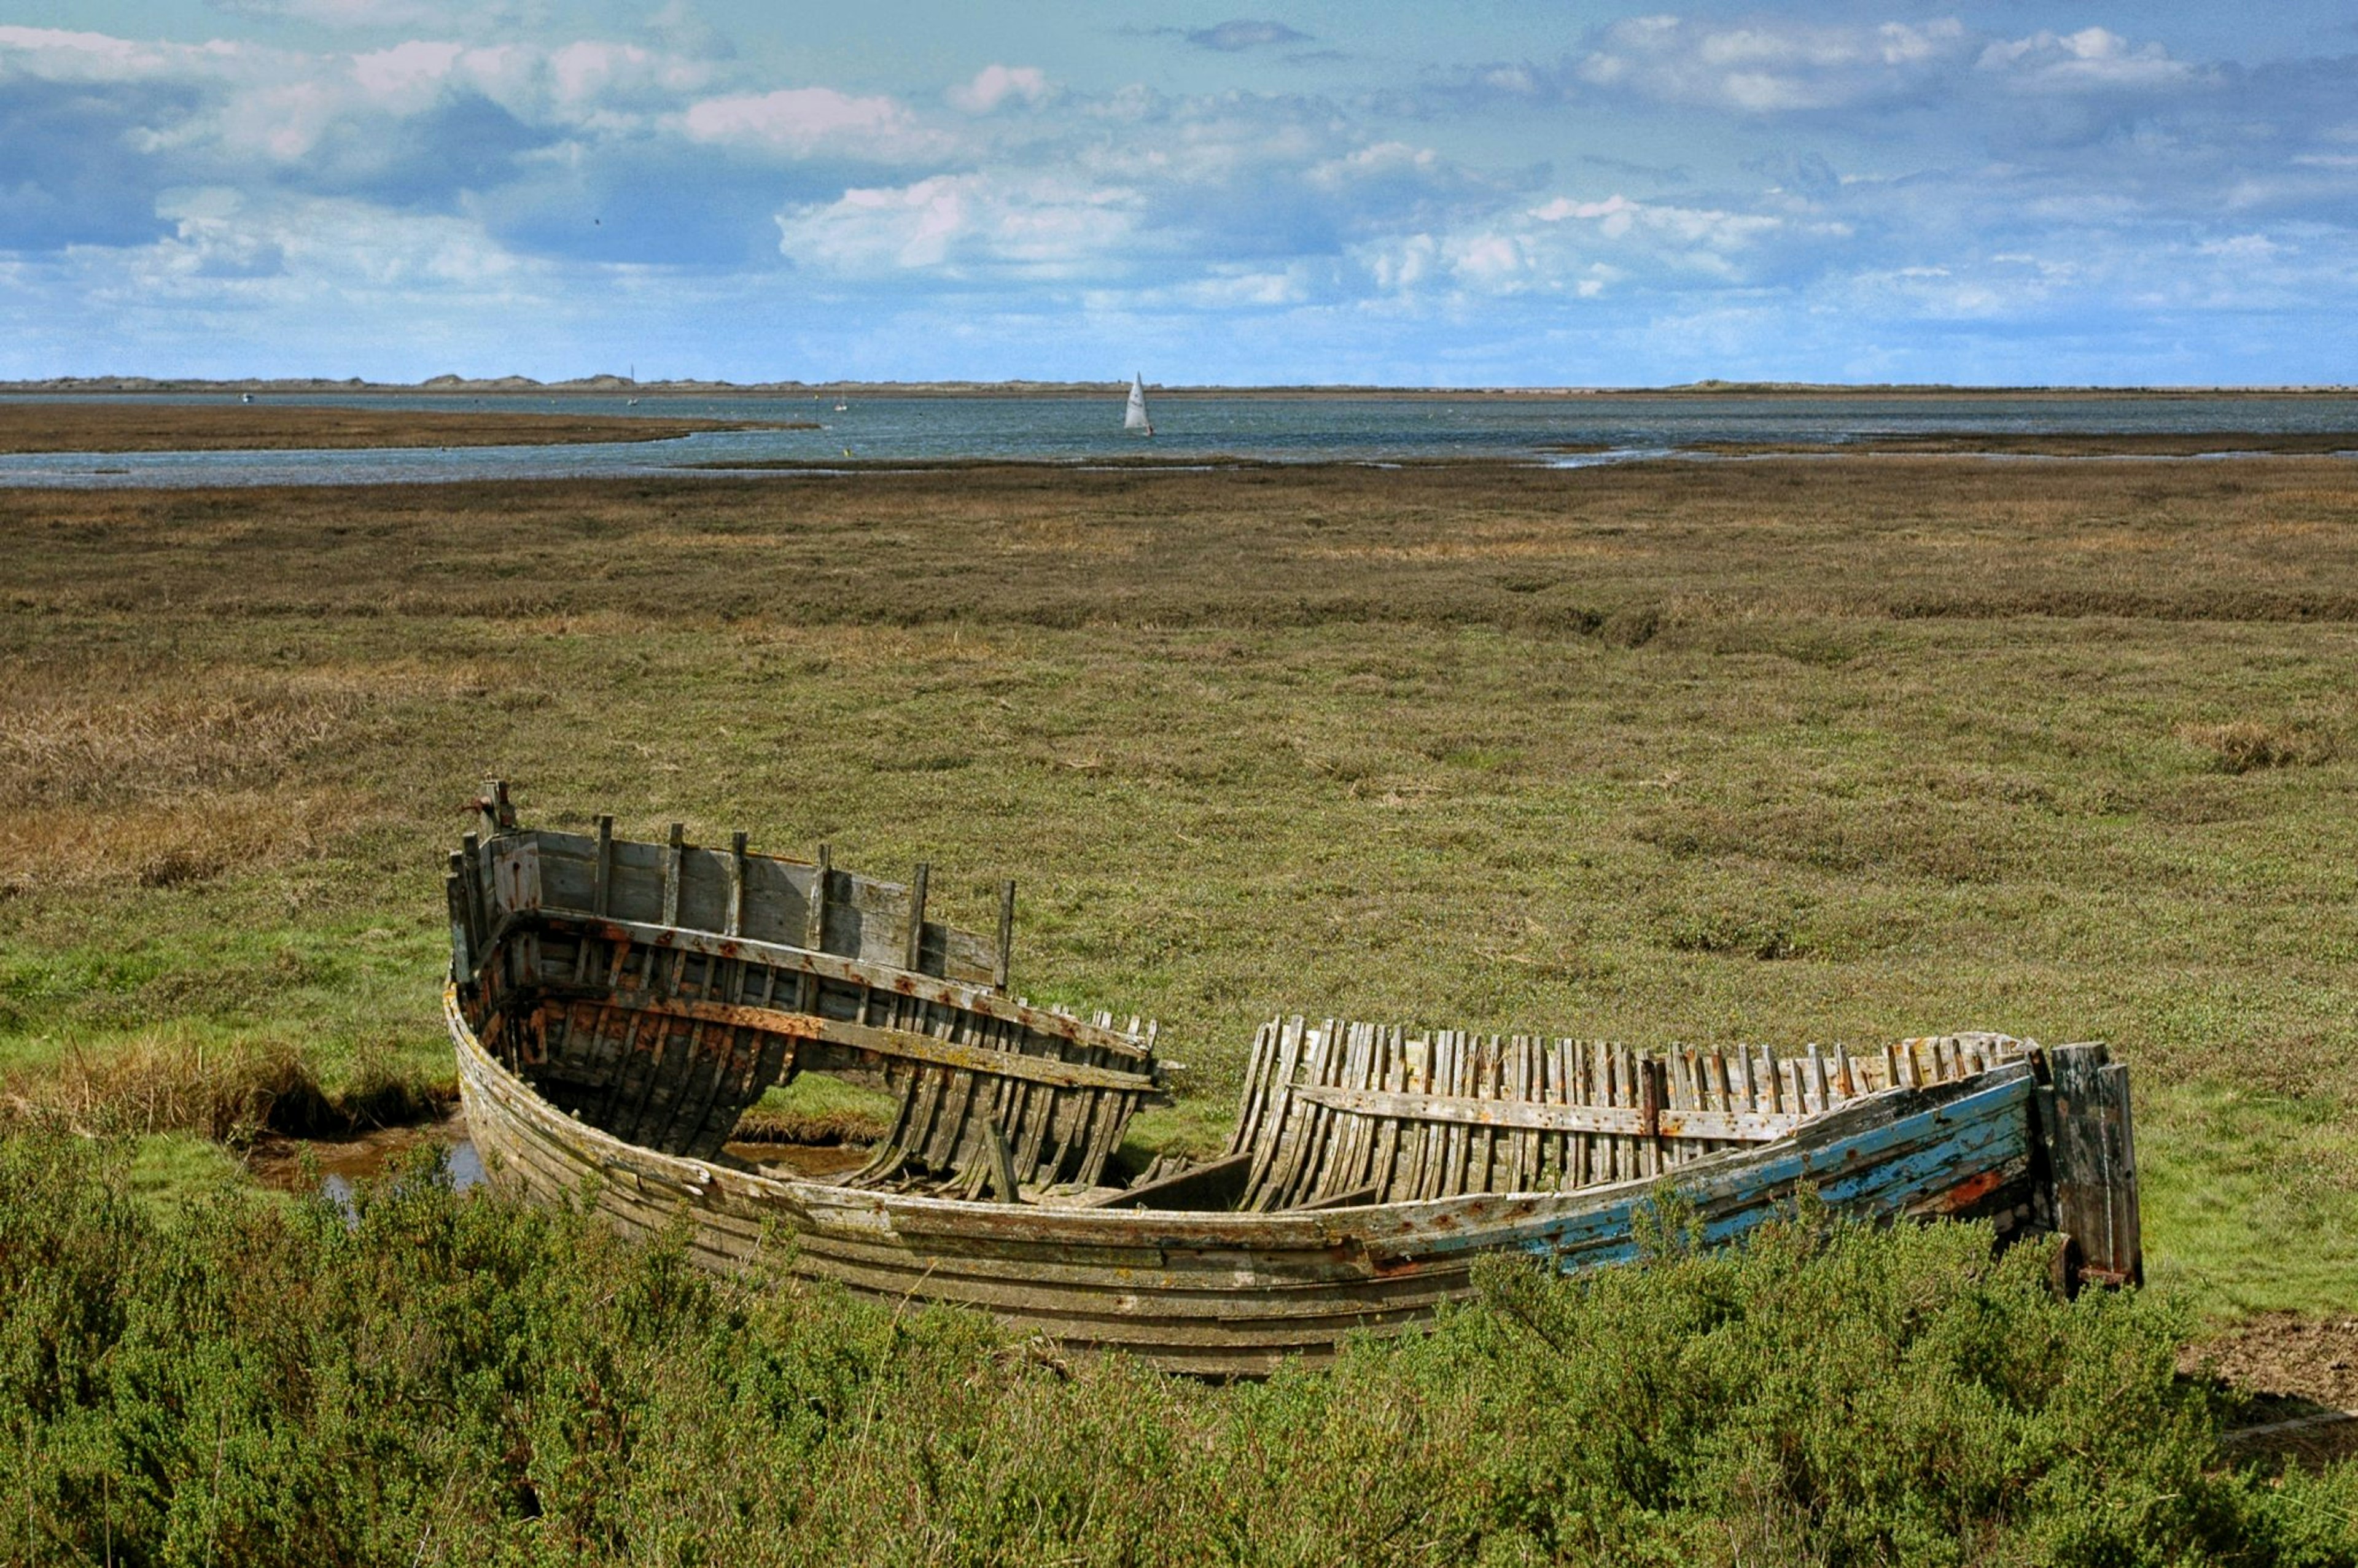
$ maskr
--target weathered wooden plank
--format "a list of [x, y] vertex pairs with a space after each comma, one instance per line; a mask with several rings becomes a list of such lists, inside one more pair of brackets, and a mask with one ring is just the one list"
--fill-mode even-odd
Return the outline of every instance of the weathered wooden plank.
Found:
[[[1737, 1099], [1730, 1077], [1725, 1050], [1714, 1050], [1710, 1056], [1714, 1108], [1729, 1113], [1740, 1113], [1748, 1108]], [[1730, 1140], [1714, 1141], [1714, 1151], [1729, 1146]]]
[[[1605, 1054], [1604, 1092], [1600, 1104], [1628, 1108], [1635, 1105], [1636, 1098], [1627, 1050], [1617, 1045], [1609, 1047]], [[1613, 1180], [1619, 1181], [1632, 1179], [1639, 1174], [1634, 1138], [1617, 1133], [1613, 1136]]]
[[804, 948], [620, 920], [591, 923], [577, 932], [570, 916], [539, 916], [556, 929], [667, 952], [747, 958], [839, 983], [863, 987], [883, 995], [903, 997], [1016, 1022], [1043, 1033], [1141, 1061], [1149, 1056], [1143, 1043], [1050, 1010], [1033, 1008], [982, 988]]
[[[1272, 1186], [1271, 1206], [1290, 1206], [1302, 1193], [1305, 1180], [1314, 1176], [1317, 1152], [1326, 1117], [1319, 1103], [1297, 1093], [1290, 1111], [1285, 1145]], [[1307, 1074], [1312, 1087], [1324, 1086], [1330, 1073], [1332, 1059], [1338, 1054], [1331, 1020], [1309, 1031], [1307, 1044]]]
[[[1369, 1184], [1376, 1126], [1364, 1119], [1347, 1119], [1342, 1126], [1335, 1166], [1322, 1177], [1321, 1193], [1354, 1190]], [[1379, 1025], [1363, 1022], [1349, 1025], [1353, 1040], [1341, 1087], [1369, 1088], [1380, 1076], [1382, 1032]]]
[[1263, 1131], [1256, 1138], [1249, 1201], [1255, 1204], [1269, 1192], [1290, 1118], [1295, 1080], [1306, 1024], [1301, 1016], [1280, 1022], [1275, 1045], [1276, 1064], [1271, 1081], [1272, 1093], [1263, 1113]]
[[[1494, 1191], [1497, 1136], [1492, 1124], [1481, 1123], [1469, 1126], [1467, 1136], [1467, 1162], [1462, 1191]], [[1500, 1055], [1498, 1036], [1474, 1035], [1471, 1040], [1472, 1054], [1470, 1095], [1476, 1099], [1497, 1098], [1497, 1080]]]
[[[1271, 1184], [1271, 1206], [1288, 1206], [1299, 1195], [1306, 1166], [1310, 1166], [1325, 1118], [1323, 1108], [1297, 1093], [1289, 1108], [1281, 1156]], [[1335, 1049], [1331, 1023], [1313, 1025], [1306, 1022], [1303, 1052], [1304, 1074], [1311, 1087], [1325, 1083]]]
[[2056, 1227], [2067, 1237], [2067, 1265], [2074, 1277], [2115, 1284], [2142, 1282], [2141, 1233], [2126, 1068], [2110, 1063], [2104, 1044], [2078, 1043], [2046, 1052], [2052, 1087], [2041, 1098], [2041, 1123], [2052, 1180]]
[[919, 1031], [874, 1026], [809, 1013], [725, 1002], [660, 999], [650, 994], [623, 992], [615, 997], [618, 1004], [647, 1014], [739, 1025], [804, 1040], [817, 1041], [883, 1056], [1065, 1087], [1097, 1087], [1151, 1092], [1155, 1087], [1151, 1075], [1069, 1062], [1058, 1056], [1022, 1053], [955, 1043]]
[[[1535, 1099], [1531, 1056], [1529, 1037], [1520, 1033], [1510, 1036], [1503, 1083], [1509, 1095], [1517, 1100], [1529, 1101]], [[1534, 1152], [1539, 1141], [1534, 1130], [1518, 1129], [1509, 1138], [1510, 1162], [1509, 1191], [1531, 1191], [1538, 1187]]]
[[[1421, 1123], [1402, 1127], [1401, 1171], [1395, 1201], [1411, 1201], [1429, 1195], [1438, 1170], [1440, 1129], [1437, 1124]], [[1407, 1094], [1433, 1093], [1439, 1066], [1440, 1045], [1434, 1032], [1423, 1031], [1403, 1046], [1402, 1079]]]
[[1247, 1063], [1239, 1102], [1239, 1114], [1224, 1152], [1229, 1154], [1249, 1153], [1257, 1144], [1261, 1114], [1274, 1072], [1275, 1040], [1282, 1026], [1282, 1020], [1270, 1020], [1258, 1026]]
[[[1336, 1180], [1350, 1129], [1356, 1124], [1353, 1118], [1324, 1118], [1308, 1153], [1302, 1177], [1289, 1206], [1311, 1200]], [[1357, 1025], [1330, 1020], [1325, 1027], [1336, 1035], [1331, 1045], [1324, 1083], [1330, 1087], [1345, 1087], [1348, 1083], [1354, 1057], [1360, 1044]]]
[[[1465, 1137], [1462, 1123], [1437, 1119], [1434, 1124], [1439, 1141], [1439, 1160], [1429, 1196], [1451, 1197], [1464, 1191]], [[1437, 1065], [1436, 1078], [1443, 1098], [1464, 1098], [1468, 1073], [1466, 1038], [1463, 1031], [1437, 1030], [1434, 1034]]]
[[983, 1127], [982, 1141], [987, 1155], [990, 1186], [994, 1199], [1001, 1203], [1019, 1202], [1021, 1195], [1011, 1155], [1005, 1137], [996, 1124], [986, 1122]]
[[1245, 1181], [1249, 1177], [1252, 1156], [1249, 1152], [1226, 1155], [1150, 1183], [1141, 1183], [1100, 1199], [1096, 1207], [1217, 1210], [1232, 1207], [1243, 1195]]

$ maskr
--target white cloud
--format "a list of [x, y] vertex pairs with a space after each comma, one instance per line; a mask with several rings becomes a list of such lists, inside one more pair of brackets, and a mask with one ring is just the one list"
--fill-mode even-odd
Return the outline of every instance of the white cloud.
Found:
[[1212, 275], [1182, 286], [1173, 293], [1179, 302], [1197, 310], [1262, 309], [1303, 304], [1313, 296], [1308, 267], [1300, 264], [1280, 270], [1245, 270], [1216, 264], [1210, 270]]
[[1326, 190], [1342, 190], [1373, 180], [1402, 178], [1429, 181], [1444, 173], [1444, 162], [1435, 151], [1398, 141], [1387, 141], [1356, 147], [1342, 156], [1319, 161], [1305, 171], [1308, 183]]
[[151, 246], [118, 253], [111, 263], [87, 254], [81, 261], [99, 287], [122, 298], [124, 308], [158, 313], [211, 303], [255, 308], [338, 300], [357, 313], [440, 300], [478, 305], [529, 287], [535, 267], [491, 241], [475, 223], [460, 217], [391, 212], [363, 201], [301, 197], [263, 199], [217, 187], [174, 192], [158, 204], [175, 232]]
[[1310, 37], [1282, 23], [1271, 20], [1238, 18], [1203, 28], [1184, 31], [1182, 36], [1197, 47], [1221, 52], [1234, 53], [1257, 49], [1311, 41]]
[[352, 68], [352, 78], [369, 95], [390, 103], [418, 103], [438, 92], [465, 51], [460, 43], [414, 40], [382, 50], [354, 56]]
[[1522, 211], [1373, 240], [1353, 253], [1373, 287], [1388, 296], [1470, 301], [1526, 296], [1595, 300], [1639, 280], [1657, 292], [1682, 287], [1753, 286], [1839, 265], [1855, 240], [1844, 224], [1802, 215], [1639, 201], [1618, 193], [1600, 200], [1559, 196]]
[[193, 45], [127, 39], [92, 32], [0, 25], [0, 80], [18, 75], [49, 81], [119, 83], [228, 76], [300, 59], [254, 46], [222, 41]]
[[1819, 112], [1911, 102], [1932, 103], [1986, 87], [2008, 93], [2073, 94], [2180, 90], [2206, 75], [2155, 42], [2139, 44], [2099, 26], [2062, 34], [2044, 30], [2015, 39], [1972, 32], [1955, 18], [1873, 25], [1821, 24], [1779, 19], [1731, 26], [1669, 15], [1617, 22], [1603, 30], [1595, 48], [1569, 65], [1571, 82], [1595, 92], [1631, 94], [1658, 102], [1753, 114]]
[[856, 97], [826, 87], [806, 87], [708, 99], [689, 107], [680, 120], [687, 135], [697, 142], [758, 148], [804, 157], [822, 150], [848, 159], [894, 160], [947, 150], [946, 138], [923, 128], [902, 104], [886, 96]]
[[156, 48], [97, 33], [5, 25], [0, 27], [0, 67], [12, 75], [22, 74], [46, 80], [121, 81], [155, 73], [163, 68], [166, 54]]
[[512, 30], [531, 18], [538, 7], [527, 0], [208, 0], [216, 9], [256, 19], [297, 21], [325, 27], [357, 30], [420, 29], [483, 33]]
[[1579, 201], [1559, 196], [1530, 212], [1541, 223], [1594, 222], [1602, 238], [1619, 241], [1636, 232], [1689, 247], [1700, 246], [1722, 253], [1746, 247], [1788, 226], [1783, 217], [1635, 201], [1618, 193], [1601, 200]]
[[2066, 93], [2114, 90], [2146, 90], [2171, 88], [2194, 81], [2199, 73], [2190, 64], [2172, 59], [2159, 43], [2134, 46], [2128, 39], [2098, 26], [2063, 36], [2043, 30], [2024, 38], [1991, 43], [1983, 49], [1977, 62], [1980, 70], [1999, 77], [2012, 90]]
[[1971, 65], [1975, 52], [1963, 25], [1952, 19], [1869, 27], [1772, 23], [1726, 27], [1660, 15], [1617, 23], [1604, 30], [1598, 47], [1574, 63], [1573, 80], [1593, 90], [1631, 93], [1671, 103], [1713, 107], [1750, 114], [1829, 109], [1910, 96], [1944, 71]]
[[796, 264], [860, 277], [885, 271], [1017, 271], [1043, 276], [1076, 276], [1115, 262], [1136, 229], [1135, 196], [1121, 189], [1092, 187], [1051, 174], [1011, 178], [986, 174], [937, 175], [903, 187], [849, 189], [837, 200], [794, 209], [778, 216], [781, 253]]
[[952, 106], [970, 114], [986, 114], [995, 111], [1013, 99], [1029, 105], [1039, 105], [1053, 97], [1053, 90], [1043, 71], [1037, 67], [1013, 67], [994, 63], [984, 68], [969, 81], [951, 88], [945, 96]]

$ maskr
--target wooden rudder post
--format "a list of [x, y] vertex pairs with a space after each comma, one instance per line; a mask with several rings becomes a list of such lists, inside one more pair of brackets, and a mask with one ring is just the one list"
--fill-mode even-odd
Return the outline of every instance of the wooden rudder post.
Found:
[[2091, 1281], [2115, 1286], [2143, 1283], [2140, 1226], [2127, 1067], [2111, 1062], [2105, 1044], [2081, 1043], [2046, 1052], [2049, 1083], [2038, 1092], [2039, 1120], [2056, 1229], [2065, 1237], [2064, 1268], [2069, 1290]]

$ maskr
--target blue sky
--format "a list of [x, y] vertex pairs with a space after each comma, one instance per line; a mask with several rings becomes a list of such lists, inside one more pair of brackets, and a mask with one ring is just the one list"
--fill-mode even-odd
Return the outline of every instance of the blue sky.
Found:
[[1450, 5], [1311, 3], [1254, 8], [920, 3], [568, 5], [521, 0], [0, 0], [0, 379], [76, 373], [573, 377], [1117, 379], [1136, 367], [1158, 383], [1655, 385], [1702, 378], [2132, 384], [2358, 383], [2358, 13], [2348, 5], [1865, 4], [1648, 10], [1562, 0]]

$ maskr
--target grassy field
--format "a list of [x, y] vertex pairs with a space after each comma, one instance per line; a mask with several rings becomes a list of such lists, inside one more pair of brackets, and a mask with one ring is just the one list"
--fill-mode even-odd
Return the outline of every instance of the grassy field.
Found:
[[[514, 779], [528, 820], [578, 827], [605, 810], [644, 836], [671, 821], [892, 876], [925, 857], [947, 917], [986, 927], [998, 877], [1020, 881], [1016, 987], [1034, 997], [1159, 1015], [1184, 1100], [1137, 1125], [1142, 1142], [1201, 1149], [1219, 1137], [1253, 1023], [1279, 1010], [1666, 1040], [1849, 1041], [1964, 1027], [2112, 1043], [2136, 1072], [2150, 1273], [2204, 1313], [2323, 1309], [2358, 1298], [2358, 469], [2330, 458], [2077, 464], [1890, 456], [1554, 470], [1485, 466], [1097, 473], [988, 468], [903, 475], [191, 493], [0, 492], [0, 1065], [8, 1093], [109, 1128], [244, 1134], [258, 1121], [398, 1111], [450, 1082], [436, 995], [445, 950], [438, 867], [481, 775]], [[155, 1181], [210, 1168], [173, 1143]]]

